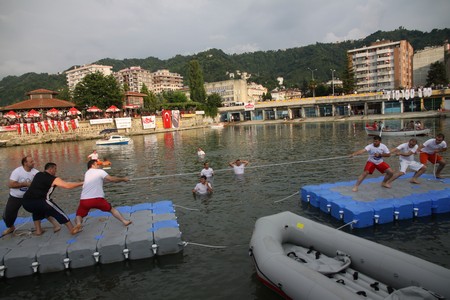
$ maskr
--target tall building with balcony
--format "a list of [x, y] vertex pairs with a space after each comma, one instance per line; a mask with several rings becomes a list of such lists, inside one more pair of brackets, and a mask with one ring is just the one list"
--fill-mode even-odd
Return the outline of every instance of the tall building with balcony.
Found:
[[126, 84], [129, 86], [129, 91], [140, 93], [144, 84], [149, 89], [147, 90], [152, 90], [153, 81], [151, 72], [142, 68], [139, 66], [134, 66], [129, 68], [123, 69], [115, 73], [114, 72], [114, 76], [118, 82], [122, 87]]
[[263, 94], [267, 94], [267, 88], [266, 88], [259, 84], [253, 83], [255, 82], [251, 82], [247, 84], [247, 86], [248, 100], [254, 103], [259, 102], [257, 101], [262, 101]]
[[223, 106], [227, 106], [242, 105], [248, 102], [249, 97], [247, 87], [247, 81], [244, 79], [230, 79], [232, 80], [218, 81], [220, 82], [205, 83], [204, 85], [207, 95], [212, 95], [210, 94], [216, 93], [220, 95], [222, 99]]
[[417, 51], [414, 55], [413, 62], [413, 68], [414, 86], [418, 87], [421, 86], [425, 86], [430, 68], [431, 64], [438, 62], [444, 63], [445, 67], [447, 76], [450, 76], [450, 59], [448, 59], [450, 56], [450, 44], [446, 42], [443, 46], [429, 47], [422, 50]]
[[364, 47], [348, 51], [347, 54], [349, 58], [350, 66], [354, 72], [356, 87], [357, 92], [370, 92], [384, 90], [389, 90], [401, 88], [411, 88], [413, 85], [413, 49], [409, 42], [403, 40], [394, 42], [385, 40], [373, 43], [368, 47]]
[[92, 73], [99, 72], [106, 76], [111, 75], [112, 73], [112, 66], [108, 66], [92, 64], [87, 64], [85, 65], [79, 66], [75, 66], [74, 69], [67, 71], [66, 72], [67, 83], [70, 91], [74, 90], [76, 85], [87, 75]]
[[151, 90], [156, 94], [160, 93], [164, 91], [174, 91], [179, 90], [183, 88], [183, 78], [180, 74], [176, 73], [172, 73], [165, 69], [159, 70], [155, 72], [151, 73], [153, 80], [153, 84]]

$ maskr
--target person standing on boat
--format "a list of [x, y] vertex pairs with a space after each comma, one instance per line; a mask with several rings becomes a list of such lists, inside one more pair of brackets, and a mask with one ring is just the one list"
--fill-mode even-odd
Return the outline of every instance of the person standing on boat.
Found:
[[200, 175], [201, 176], [206, 176], [207, 181], [211, 183], [212, 183], [213, 179], [214, 173], [213, 169], [209, 167], [209, 163], [207, 162], [204, 163], [204, 168], [201, 170]]
[[244, 173], [244, 171], [245, 167], [250, 163], [247, 161], [238, 159], [234, 161], [229, 163], [229, 166], [233, 167], [233, 168], [235, 175], [243, 175]]
[[442, 178], [441, 173], [447, 162], [438, 154], [447, 151], [447, 145], [445, 141], [444, 142], [445, 137], [442, 133], [438, 133], [435, 138], [428, 140], [419, 147], [420, 155], [420, 162], [425, 165], [426, 165], [428, 161], [435, 165], [438, 164], [437, 171], [436, 168], [434, 174], [436, 178]]
[[[72, 189], [83, 185], [83, 182], [66, 182], [61, 179], [62, 178], [56, 177], [57, 167], [55, 163], [50, 162], [45, 165], [43, 172], [38, 172], [33, 179], [28, 189], [23, 196], [23, 206], [25, 210], [32, 213], [32, 217], [35, 225], [35, 235], [42, 235], [44, 232], [41, 226], [41, 220], [49, 216], [55, 218], [59, 224], [64, 224], [73, 235], [80, 231], [80, 227], [74, 227], [68, 216], [56, 204], [51, 198], [52, 193], [56, 187], [59, 187], [67, 189]], [[57, 228], [53, 227], [55, 232], [60, 230], [59, 225]]]
[[89, 156], [88, 154], [88, 159], [91, 160], [98, 160], [99, 158], [99, 156], [96, 150], [94, 148], [93, 152], [93, 154], [92, 152]]
[[414, 156], [418, 149], [417, 141], [415, 138], [411, 138], [408, 143], [403, 143], [395, 148], [390, 150], [391, 154], [395, 154], [395, 155], [399, 156], [400, 166], [400, 170], [394, 174], [388, 182], [390, 184], [399, 177], [405, 174], [408, 168], [409, 168], [415, 171], [414, 176], [410, 179], [410, 183], [418, 184], [421, 183], [417, 181], [418, 177], [419, 177], [426, 171], [427, 167], [423, 164], [414, 160]]
[[[22, 207], [23, 197], [34, 177], [39, 171], [34, 168], [34, 159], [29, 155], [22, 158], [21, 162], [21, 166], [14, 169], [9, 178], [8, 186], [10, 189], [9, 197], [7, 201], [5, 209], [3, 213], [3, 219], [7, 228], [2, 232], [2, 236], [12, 233], [15, 229], [14, 224], [17, 218], [20, 207]], [[55, 230], [61, 227], [52, 216], [47, 219], [53, 224]]]
[[210, 183], [207, 181], [207, 177], [203, 175], [203, 176], [200, 177], [199, 181], [196, 185], [192, 191], [193, 194], [204, 195], [209, 194], [213, 192], [213, 190]]
[[111, 176], [107, 172], [100, 168], [96, 160], [90, 160], [87, 165], [88, 170], [85, 174], [83, 187], [78, 208], [76, 212], [76, 226], [81, 227], [83, 219], [88, 213], [92, 209], [96, 208], [102, 211], [109, 212], [126, 226], [130, 225], [132, 223], [130, 220], [126, 220], [118, 210], [113, 207], [105, 198], [105, 194], [103, 188], [103, 184], [105, 180], [111, 182], [126, 182], [130, 180], [126, 177]]
[[353, 153], [349, 156], [351, 157], [362, 154], [365, 152], [368, 152], [369, 156], [367, 161], [363, 172], [358, 178], [352, 190], [353, 192], [357, 192], [360, 185], [363, 181], [369, 174], [373, 174], [374, 170], [377, 169], [380, 173], [385, 174], [385, 176], [380, 186], [387, 188], [391, 188], [391, 186], [388, 182], [393, 175], [393, 171], [387, 163], [383, 161], [383, 157], [390, 157], [390, 152], [386, 145], [382, 144], [380, 136], [374, 136], [373, 143], [368, 145], [364, 148]]

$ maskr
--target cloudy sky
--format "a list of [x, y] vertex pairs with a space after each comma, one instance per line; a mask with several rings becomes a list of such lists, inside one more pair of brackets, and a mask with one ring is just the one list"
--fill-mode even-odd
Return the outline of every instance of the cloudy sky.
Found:
[[331, 42], [362, 38], [378, 30], [390, 31], [401, 26], [428, 32], [435, 28], [441, 29], [450, 27], [450, 0], [444, 0], [276, 0], [71, 0], [0, 0], [0, 79], [8, 75], [20, 75], [28, 72], [53, 73], [64, 71], [72, 66], [90, 63], [103, 58], [145, 58], [150, 56], [165, 59], [178, 55], [194, 54], [210, 48], [218, 48], [227, 53], [239, 53], [290, 48], [308, 45], [317, 42]]

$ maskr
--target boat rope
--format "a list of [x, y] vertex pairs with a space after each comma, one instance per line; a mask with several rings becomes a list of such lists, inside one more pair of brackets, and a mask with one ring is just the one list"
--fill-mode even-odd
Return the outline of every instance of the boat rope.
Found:
[[282, 199], [275, 201], [273, 202], [276, 203], [277, 203], [285, 200], [295, 195], [299, 194], [299, 191], [298, 191], [293, 194]]
[[337, 228], [337, 230], [339, 230], [349, 225], [356, 224], [357, 222], [357, 220], [352, 220], [352, 221], [345, 224]]
[[175, 207], [179, 207], [187, 210], [195, 211], [199, 211], [199, 209], [192, 208], [188, 208], [183, 206], [174, 204], [173, 206]]
[[182, 241], [182, 246], [186, 247], [186, 246], [190, 244], [190, 245], [194, 245], [199, 246], [210, 248], [221, 249], [227, 248], [229, 246], [224, 246], [210, 245], [198, 243], [184, 241], [183, 243]]
[[[329, 160], [335, 160], [345, 158], [350, 158], [349, 154], [344, 156], [331, 157], [325, 158], [321, 158], [309, 160], [304, 160], [284, 162], [282, 163], [270, 164], [255, 166], [250, 166], [244, 168], [246, 169], [250, 169], [263, 168], [277, 166], [297, 164], [304, 163], [308, 163]], [[134, 178], [130, 178], [130, 181], [146, 180], [151, 179], [158, 179], [162, 178], [182, 176], [193, 175], [198, 175], [201, 173], [199, 172], [189, 172], [187, 173], [170, 174], [164, 175], [158, 175], [143, 177]], [[231, 168], [228, 168], [224, 169], [214, 170], [214, 173], [223, 172], [232, 170]]]

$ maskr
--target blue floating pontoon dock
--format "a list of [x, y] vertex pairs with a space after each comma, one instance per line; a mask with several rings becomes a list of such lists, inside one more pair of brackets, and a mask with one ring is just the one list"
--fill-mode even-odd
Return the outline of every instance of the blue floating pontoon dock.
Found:
[[347, 223], [353, 222], [353, 227], [358, 228], [368, 227], [377, 224], [389, 223], [398, 220], [450, 212], [450, 179], [436, 179], [433, 175], [425, 174], [419, 178], [420, 184], [412, 184], [408, 181], [412, 176], [411, 172], [393, 182], [391, 190], [380, 186], [384, 176], [376, 178], [367, 178], [359, 187], [358, 192], [352, 192], [355, 181], [342, 182], [303, 186], [300, 190], [301, 200], [307, 202], [334, 217]]
[[[153, 203], [144, 203], [132, 206], [116, 207], [126, 219], [130, 219], [133, 223], [126, 227], [109, 213], [96, 210], [90, 212], [83, 222], [83, 231], [72, 237], [64, 225], [58, 233], [53, 233], [51, 224], [43, 222], [44, 234], [40, 236], [33, 236], [32, 231], [34, 227], [31, 218], [19, 218], [16, 222], [16, 232], [0, 238], [0, 277], [10, 278], [29, 275], [36, 273], [45, 273], [85, 267], [94, 265], [98, 263], [105, 264], [123, 261], [127, 259], [134, 260], [181, 252], [184, 244], [181, 240], [181, 234], [172, 202], [167, 200]], [[1, 221], [0, 230], [5, 230], [5, 224]], [[68, 216], [73, 220], [75, 215]]]

